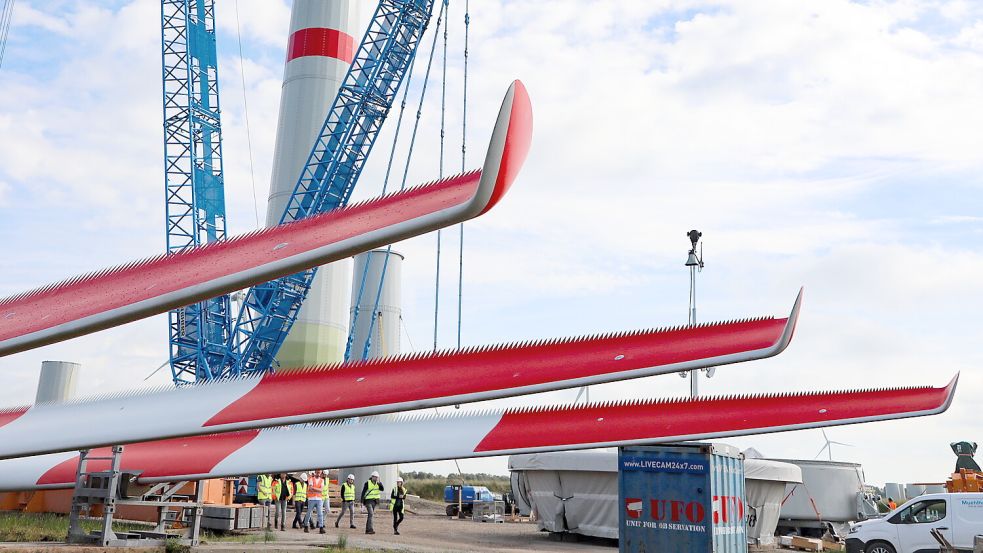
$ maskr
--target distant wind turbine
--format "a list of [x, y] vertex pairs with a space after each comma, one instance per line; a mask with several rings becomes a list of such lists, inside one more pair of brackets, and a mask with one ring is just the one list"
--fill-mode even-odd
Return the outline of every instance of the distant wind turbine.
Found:
[[828, 458], [831, 462], [832, 458], [832, 445], [834, 444], [848, 447], [852, 447], [854, 445], [836, 441], [831, 441], [828, 437], [824, 429], [821, 429], [825, 442], [825, 444], [822, 449], [820, 449], [816, 456], [813, 458], [818, 459], [825, 450], [828, 454]]

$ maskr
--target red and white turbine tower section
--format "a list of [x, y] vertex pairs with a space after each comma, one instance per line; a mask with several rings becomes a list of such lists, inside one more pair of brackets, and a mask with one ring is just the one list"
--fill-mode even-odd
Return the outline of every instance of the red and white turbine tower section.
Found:
[[[363, 32], [360, 6], [365, 2], [357, 0], [294, 0], [291, 13], [267, 215], [267, 226], [278, 223], [306, 163], [333, 101], [351, 65], [360, 38]], [[351, 261], [347, 259], [321, 267], [316, 276], [291, 330], [280, 349], [277, 360], [281, 368], [294, 368], [342, 361], [348, 333], [349, 293], [351, 285]]]

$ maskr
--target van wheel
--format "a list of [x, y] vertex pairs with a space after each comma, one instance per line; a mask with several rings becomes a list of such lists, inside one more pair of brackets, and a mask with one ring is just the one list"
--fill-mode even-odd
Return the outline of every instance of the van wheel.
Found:
[[865, 549], [865, 553], [896, 553], [895, 548], [886, 542], [879, 541], [875, 541], [867, 545]]
[[445, 510], [448, 517], [456, 517], [458, 514], [458, 505], [454, 504], [450, 505], [448, 505]]

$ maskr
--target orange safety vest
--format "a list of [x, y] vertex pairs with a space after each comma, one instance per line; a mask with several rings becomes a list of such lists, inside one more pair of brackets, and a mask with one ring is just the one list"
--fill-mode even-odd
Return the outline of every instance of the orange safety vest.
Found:
[[324, 483], [323, 478], [319, 477], [310, 477], [308, 480], [308, 498], [322, 498]]

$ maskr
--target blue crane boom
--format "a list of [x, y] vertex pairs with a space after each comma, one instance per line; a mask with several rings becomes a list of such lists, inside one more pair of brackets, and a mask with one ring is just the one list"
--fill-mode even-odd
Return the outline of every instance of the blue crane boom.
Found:
[[[346, 204], [396, 97], [397, 92], [408, 71], [432, 12], [434, 0], [381, 0], [374, 14], [344, 81], [340, 88], [280, 221], [287, 222], [340, 207]], [[278, 351], [294, 322], [316, 274], [316, 268], [251, 288], [246, 295], [234, 326], [222, 351], [225, 375], [234, 375], [271, 369]]]
[[[161, 23], [166, 226], [167, 251], [171, 253], [226, 238], [226, 224], [214, 9], [214, 0], [161, 0]], [[226, 345], [231, 323], [229, 296], [222, 296], [169, 312], [169, 360], [174, 383], [186, 383], [224, 376], [220, 358], [208, 353]]]

